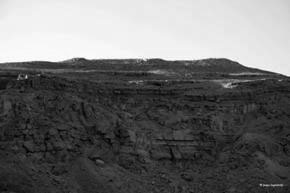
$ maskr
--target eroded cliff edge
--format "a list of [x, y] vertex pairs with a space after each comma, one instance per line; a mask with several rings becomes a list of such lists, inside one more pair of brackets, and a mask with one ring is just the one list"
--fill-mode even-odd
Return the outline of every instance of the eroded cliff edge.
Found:
[[114, 81], [89, 81], [56, 74], [42, 75], [31, 74], [28, 79], [18, 80], [11, 78], [5, 82], [5, 89], [1, 89], [0, 106], [0, 117], [1, 121], [0, 134], [0, 191], [5, 192], [68, 192], [77, 193], [100, 192], [266, 192], [259, 184], [285, 184], [284, 188], [274, 188], [278, 192], [289, 192], [290, 154], [290, 98], [289, 78], [280, 76], [254, 77], [230, 79], [223, 78], [181, 79], [175, 77], [171, 79], [153, 78], [145, 81], [135, 80], [140, 75], [126, 76], [120, 82], [120, 74], [111, 72], [110, 76], [119, 77]]

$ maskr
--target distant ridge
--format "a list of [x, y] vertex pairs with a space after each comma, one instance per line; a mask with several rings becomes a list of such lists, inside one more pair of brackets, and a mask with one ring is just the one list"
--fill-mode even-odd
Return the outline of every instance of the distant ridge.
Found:
[[275, 73], [254, 68], [247, 67], [235, 61], [229, 59], [223, 58], [210, 58], [198, 60], [166, 60], [158, 58], [140, 59], [142, 58], [132, 59], [94, 59], [90, 60], [82, 57], [78, 57], [58, 62], [41, 61], [21, 62], [16, 62], [4, 63], [0, 64], [0, 70], [19, 69], [33, 70], [42, 69], [66, 69], [75, 70], [73, 69], [82, 70], [95, 70], [128, 71], [145, 71], [164, 70], [177, 73], [225, 73], [244, 74], [248, 73], [254, 75], [262, 74], [275, 75], [280, 75]]
[[60, 62], [67, 63], [84, 63], [90, 61], [85, 58], [79, 57], [75, 58], [73, 58], [66, 60]]

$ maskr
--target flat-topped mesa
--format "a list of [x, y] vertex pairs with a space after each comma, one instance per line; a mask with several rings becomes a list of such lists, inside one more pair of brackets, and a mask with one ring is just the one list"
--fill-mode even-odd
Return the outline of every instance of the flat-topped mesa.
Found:
[[247, 67], [242, 65], [237, 62], [228, 59], [222, 58], [213, 58], [198, 60], [165, 60], [157, 58], [147, 59], [98, 59], [90, 60], [83, 58], [74, 58], [60, 62], [56, 62], [36, 61], [32, 62], [10, 63], [5, 63], [0, 65], [0, 69], [13, 70], [11, 69], [20, 70], [28, 70], [51, 69], [81, 69], [100, 70], [123, 71], [141, 71], [164, 70], [171, 71], [177, 73], [226, 73], [224, 74], [233, 73], [244, 73], [249, 72], [257, 74], [269, 74], [273, 75], [276, 73], [273, 73], [257, 69]]

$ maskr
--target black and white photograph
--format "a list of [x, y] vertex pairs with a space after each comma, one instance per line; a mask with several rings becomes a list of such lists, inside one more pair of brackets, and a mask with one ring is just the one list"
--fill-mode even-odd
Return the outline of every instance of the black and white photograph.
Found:
[[0, 0], [0, 193], [290, 193], [290, 0]]

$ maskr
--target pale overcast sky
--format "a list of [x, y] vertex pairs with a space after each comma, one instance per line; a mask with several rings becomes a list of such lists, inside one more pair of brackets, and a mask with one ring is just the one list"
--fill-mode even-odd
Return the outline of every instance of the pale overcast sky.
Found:
[[40, 60], [58, 61], [74, 57], [99, 58], [148, 58], [181, 59], [197, 59], [213, 57], [221, 57], [235, 60], [245, 65], [269, 70], [290, 75], [290, 0], [284, 0], [0, 0], [0, 62], [15, 61]]

